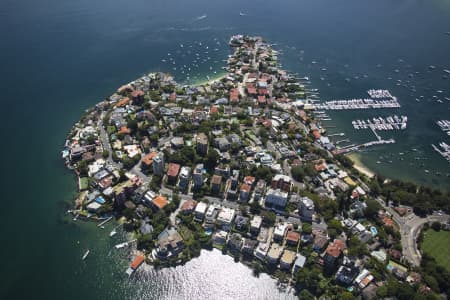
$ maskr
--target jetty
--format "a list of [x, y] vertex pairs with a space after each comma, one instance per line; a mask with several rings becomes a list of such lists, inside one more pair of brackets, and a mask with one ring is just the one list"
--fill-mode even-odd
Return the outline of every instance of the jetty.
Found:
[[103, 221], [96, 226], [100, 228], [111, 220], [112, 220], [113, 217], [109, 217]]
[[134, 242], [135, 242], [138, 240], [136, 239], [133, 240], [117, 244], [114, 246], [116, 249], [120, 249], [126, 247], [127, 247]]

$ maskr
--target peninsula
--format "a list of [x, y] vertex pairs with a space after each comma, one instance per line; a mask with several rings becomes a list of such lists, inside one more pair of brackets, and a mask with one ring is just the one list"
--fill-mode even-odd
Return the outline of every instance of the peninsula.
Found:
[[[267, 272], [295, 290], [301, 299], [313, 299], [322, 295], [330, 299], [367, 299], [402, 295], [403, 299], [438, 299], [437, 293], [447, 293], [449, 273], [440, 269], [433, 274], [424, 274], [416, 241], [422, 225], [433, 222], [442, 229], [448, 227], [448, 215], [433, 210], [448, 210], [448, 194], [434, 194], [429, 189], [404, 187], [401, 182], [385, 180], [379, 176], [368, 178], [353, 168], [353, 162], [342, 153], [370, 145], [352, 146], [341, 150], [330, 141], [315, 109], [340, 109], [345, 106], [356, 109], [399, 107], [397, 99], [384, 90], [370, 90], [371, 99], [314, 104], [308, 77], [301, 78], [280, 68], [277, 61], [278, 52], [260, 37], [237, 35], [230, 38], [232, 51], [227, 60], [226, 75], [220, 79], [195, 86], [180, 85], [167, 73], [151, 73], [120, 87], [115, 93], [87, 111], [68, 135], [62, 155], [68, 168], [73, 169], [78, 179], [79, 194], [71, 211], [75, 217], [101, 221], [99, 227], [113, 218], [121, 220], [124, 229], [134, 236], [133, 240], [116, 245], [117, 251], [135, 243], [128, 274], [132, 277], [143, 263], [165, 268], [183, 263], [199, 255], [201, 249], [217, 248], [253, 268], [255, 273]], [[371, 144], [390, 143], [377, 136], [374, 124], [371, 128], [378, 140]], [[413, 203], [413, 197], [422, 197], [422, 204]]]

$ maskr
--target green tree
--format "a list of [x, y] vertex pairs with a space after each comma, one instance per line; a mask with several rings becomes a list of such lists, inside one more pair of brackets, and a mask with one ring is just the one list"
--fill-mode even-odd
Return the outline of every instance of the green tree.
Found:
[[219, 161], [220, 156], [215, 149], [211, 148], [210, 148], [207, 155], [205, 162], [205, 168], [209, 171], [213, 171], [214, 169], [217, 165], [218, 159]]

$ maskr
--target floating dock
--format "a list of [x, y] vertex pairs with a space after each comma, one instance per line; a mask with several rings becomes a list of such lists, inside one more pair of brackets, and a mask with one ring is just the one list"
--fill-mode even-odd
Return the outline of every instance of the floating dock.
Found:
[[408, 120], [407, 116], [399, 116], [395, 115], [393, 116], [389, 116], [385, 118], [381, 117], [374, 117], [371, 121], [370, 119], [364, 120], [356, 120], [352, 121], [353, 127], [358, 130], [361, 129], [370, 129], [382, 131], [395, 130], [402, 130], [406, 129], [407, 125], [407, 120]]
[[399, 108], [400, 105], [396, 97], [391, 94], [388, 90], [370, 90], [366, 92], [369, 94], [370, 98], [358, 98], [346, 100], [333, 100], [314, 105], [315, 110], [345, 110], [368, 109], [395, 108]]

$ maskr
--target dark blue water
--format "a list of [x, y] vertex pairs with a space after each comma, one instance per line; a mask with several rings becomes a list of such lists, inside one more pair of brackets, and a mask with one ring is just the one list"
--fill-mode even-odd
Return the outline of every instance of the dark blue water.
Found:
[[[1, 250], [2, 264], [0, 297], [4, 299], [53, 298], [77, 299], [82, 298], [102, 299], [187, 297], [180, 290], [189, 285], [208, 296], [210, 292], [223, 298], [243, 298], [256, 291], [261, 291], [257, 298], [283, 297], [269, 278], [254, 279], [249, 270], [226, 259], [227, 266], [216, 270], [216, 278], [211, 280], [189, 278], [188, 274], [211, 276], [202, 260], [192, 263], [179, 272], [152, 273], [145, 281], [129, 282], [122, 273], [127, 264], [127, 255], [110, 252], [115, 241], [110, 241], [106, 233], [88, 224], [66, 222], [63, 216], [64, 204], [74, 198], [76, 186], [71, 174], [65, 171], [59, 157], [59, 150], [68, 131], [84, 110], [110, 94], [120, 85], [150, 71], [159, 70], [173, 73], [179, 81], [185, 81], [188, 66], [192, 82], [220, 70], [220, 63], [229, 53], [226, 44], [230, 35], [238, 33], [259, 34], [274, 42], [283, 53], [282, 61], [285, 68], [310, 76], [325, 99], [362, 96], [367, 88], [389, 88], [398, 97], [402, 105], [400, 112], [410, 116], [410, 129], [395, 136], [399, 143], [388, 147], [381, 147], [363, 155], [362, 159], [368, 166], [389, 176], [408, 179], [440, 187], [449, 187], [449, 180], [433, 173], [449, 171], [449, 164], [432, 152], [429, 144], [446, 138], [433, 123], [436, 118], [449, 117], [449, 102], [440, 103], [430, 100], [438, 89], [450, 98], [449, 79], [442, 79], [442, 69], [450, 69], [450, 36], [443, 34], [450, 30], [450, 3], [445, 0], [371, 1], [351, 0], [340, 2], [328, 0], [294, 1], [149, 1], [96, 0], [92, 1], [38, 0], [4, 0], [0, 8], [0, 71], [2, 115], [1, 180], [3, 207], [0, 213], [3, 239]], [[368, 137], [352, 133], [348, 121], [358, 115], [337, 113], [332, 116], [335, 124], [357, 141]], [[398, 153], [415, 147], [421, 153], [407, 154], [409, 160], [374, 163], [387, 153]], [[234, 273], [244, 284], [238, 290], [222, 289], [218, 278], [225, 278]], [[397, 79], [410, 80], [418, 91], [413, 93], [395, 84]], [[86, 263], [81, 263], [80, 258], [86, 247], [92, 250]], [[197, 61], [186, 52], [188, 46], [202, 57]], [[411, 69], [422, 73], [412, 79], [407, 79]], [[422, 93], [427, 98], [421, 102], [413, 100]], [[213, 261], [218, 259], [216, 254], [204, 254]], [[436, 71], [428, 72], [428, 65], [436, 65]], [[174, 57], [175, 65], [168, 59], [168, 52]], [[415, 165], [417, 156], [423, 157], [419, 165]], [[431, 171], [427, 177], [422, 173], [425, 168]], [[245, 17], [238, 16], [240, 11], [247, 13]]]

